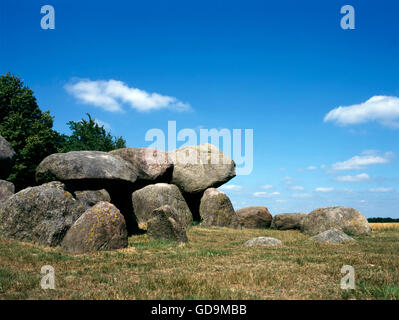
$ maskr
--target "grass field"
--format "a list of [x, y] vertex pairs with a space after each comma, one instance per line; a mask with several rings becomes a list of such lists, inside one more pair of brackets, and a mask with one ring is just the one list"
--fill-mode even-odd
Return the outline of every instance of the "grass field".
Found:
[[[338, 245], [318, 244], [307, 241], [308, 237], [297, 231], [253, 230], [235, 230], [221, 228], [203, 229], [194, 226], [188, 233], [190, 243], [178, 246], [172, 243], [152, 241], [145, 235], [130, 237], [129, 248], [113, 252], [99, 252], [77, 256], [62, 253], [59, 248], [48, 248], [15, 241], [0, 239], [0, 299], [399, 299], [399, 228], [392, 227], [381, 229], [373, 224], [374, 231], [371, 237], [356, 237], [357, 242]], [[244, 241], [257, 236], [269, 236], [281, 239], [285, 245], [277, 248], [263, 247], [243, 247]], [[356, 290], [340, 290], [341, 269], [342, 265], [351, 265], [355, 268]], [[55, 290], [42, 290], [39, 285], [41, 277], [40, 271], [43, 264], [55, 267]]]

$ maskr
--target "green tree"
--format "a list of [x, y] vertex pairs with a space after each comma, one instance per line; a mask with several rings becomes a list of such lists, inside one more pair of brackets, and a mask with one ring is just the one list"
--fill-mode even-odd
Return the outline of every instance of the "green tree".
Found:
[[103, 151], [107, 152], [112, 150], [126, 147], [126, 141], [121, 137], [114, 137], [101, 126], [87, 113], [88, 120], [83, 119], [77, 122], [71, 121], [67, 123], [72, 132], [71, 136], [64, 136], [65, 141], [63, 146], [60, 151], [64, 152], [86, 150]]
[[25, 86], [23, 82], [20, 78], [8, 73], [5, 75], [0, 76], [0, 133], [13, 147], [16, 152], [16, 161], [8, 180], [14, 183], [17, 191], [28, 186], [35, 185], [35, 171], [38, 164], [47, 156], [56, 152], [61, 146], [62, 138], [57, 132], [52, 129], [53, 125], [53, 118], [48, 111], [42, 112], [38, 106], [32, 90]]

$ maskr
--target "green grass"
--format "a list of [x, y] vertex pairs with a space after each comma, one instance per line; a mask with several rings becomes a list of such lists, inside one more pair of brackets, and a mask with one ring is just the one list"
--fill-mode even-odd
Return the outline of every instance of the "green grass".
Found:
[[[110, 252], [98, 252], [82, 255], [71, 255], [64, 253], [58, 248], [49, 248], [0, 238], [0, 299], [209, 299], [213, 300], [222, 299], [399, 299], [399, 230], [374, 230], [371, 237], [356, 237], [357, 242], [337, 245], [320, 244], [307, 241], [309, 237], [297, 231], [255, 230], [237, 230], [222, 228], [205, 228], [194, 227], [188, 231], [189, 243], [179, 245], [170, 242], [150, 240], [147, 235], [132, 236], [129, 240], [129, 248]], [[355, 267], [356, 290], [340, 290], [341, 268], [344, 264]], [[244, 247], [245, 240], [259, 236], [270, 236], [282, 240], [284, 245], [280, 247]], [[55, 290], [44, 290], [40, 288], [41, 268], [44, 264], [55, 267]]]

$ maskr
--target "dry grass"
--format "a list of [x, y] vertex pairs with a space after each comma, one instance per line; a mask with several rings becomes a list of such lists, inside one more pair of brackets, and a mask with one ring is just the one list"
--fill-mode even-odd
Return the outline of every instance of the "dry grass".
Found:
[[371, 226], [373, 230], [399, 230], [399, 223], [370, 223], [370, 227]]
[[[153, 241], [145, 235], [130, 237], [129, 248], [112, 252], [100, 252], [75, 256], [63, 253], [59, 248], [52, 249], [20, 242], [0, 239], [0, 299], [272, 299], [399, 299], [399, 230], [374, 230], [372, 237], [356, 237], [358, 242], [338, 245], [317, 244], [307, 241], [308, 236], [296, 231], [254, 230], [234, 230], [221, 228], [203, 229], [194, 226], [188, 233], [190, 243], [178, 246], [172, 243]], [[257, 236], [269, 236], [281, 239], [285, 245], [276, 248], [243, 246], [244, 241]], [[348, 291], [340, 290], [341, 269], [342, 265], [353, 265], [356, 273], [356, 289]], [[41, 277], [40, 270], [43, 265], [53, 265], [56, 275], [56, 290], [42, 290], [39, 285]]]

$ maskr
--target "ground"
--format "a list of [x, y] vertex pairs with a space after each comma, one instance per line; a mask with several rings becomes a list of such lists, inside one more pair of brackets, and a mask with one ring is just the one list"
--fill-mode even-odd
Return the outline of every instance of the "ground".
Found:
[[[372, 237], [355, 237], [356, 242], [336, 245], [318, 244], [306, 241], [309, 237], [297, 231], [255, 230], [235, 230], [223, 228], [208, 228], [192, 227], [188, 233], [189, 243], [184, 245], [150, 240], [146, 234], [129, 238], [129, 248], [111, 252], [99, 252], [82, 255], [71, 255], [63, 253], [59, 248], [49, 248], [0, 238], [0, 299], [274, 299], [399, 299], [399, 225], [373, 225]], [[282, 240], [284, 245], [280, 247], [246, 247], [242, 244], [249, 239], [258, 236], [270, 236]], [[40, 270], [43, 265], [52, 265], [55, 270], [55, 290], [42, 290], [39, 284], [41, 277]], [[351, 265], [355, 268], [356, 290], [342, 290], [339, 285], [343, 275], [340, 271], [343, 265]]]

